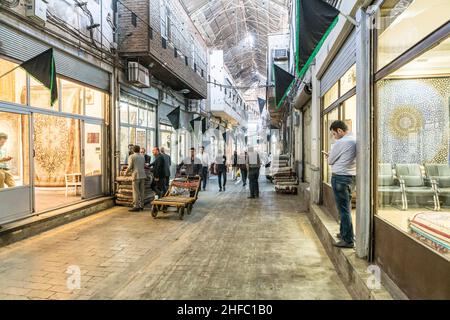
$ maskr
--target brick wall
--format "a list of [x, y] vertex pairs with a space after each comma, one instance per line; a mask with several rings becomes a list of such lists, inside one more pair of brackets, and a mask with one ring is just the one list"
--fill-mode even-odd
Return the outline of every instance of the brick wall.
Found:
[[[183, 54], [188, 54], [189, 60], [189, 64], [187, 67], [183, 56], [174, 57], [174, 47], [168, 43], [166, 50], [162, 47], [162, 43], [160, 27], [160, 7], [159, 0], [122, 0], [123, 3], [145, 21], [145, 24], [138, 17], [136, 27], [132, 24], [132, 16], [131, 12], [118, 3], [119, 23], [119, 36], [120, 50], [123, 55], [129, 56], [133, 54], [140, 55], [146, 53], [150, 56], [158, 61], [177, 76], [201, 94], [206, 97], [207, 93], [207, 83], [206, 85], [207, 73], [206, 66], [200, 64], [196, 66], [198, 70], [204, 69], [204, 77], [202, 77], [192, 69], [189, 53], [184, 50]], [[186, 26], [186, 31], [194, 35], [206, 50], [206, 45], [194, 28], [192, 23], [189, 19], [191, 26]], [[153, 36], [151, 40], [148, 25], [149, 23], [153, 30]], [[131, 31], [132, 36], [126, 37]], [[163, 78], [158, 80], [164, 81]]]

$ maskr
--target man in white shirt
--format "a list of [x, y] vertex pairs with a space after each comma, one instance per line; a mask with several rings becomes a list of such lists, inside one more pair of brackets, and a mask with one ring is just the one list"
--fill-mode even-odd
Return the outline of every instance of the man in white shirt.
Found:
[[202, 190], [205, 191], [206, 191], [207, 180], [208, 178], [208, 169], [210, 162], [208, 153], [206, 152], [204, 147], [203, 145], [200, 149], [200, 153], [196, 156], [201, 160], [202, 168], [200, 174], [200, 175], [202, 179], [202, 185], [203, 183]]
[[332, 179], [331, 181], [337, 208], [340, 214], [340, 232], [337, 236], [340, 240], [334, 246], [345, 248], [354, 248], [354, 237], [351, 213], [351, 204], [352, 192], [355, 186], [356, 180], [356, 139], [348, 129], [347, 125], [342, 121], [338, 120], [331, 123], [330, 130], [336, 142], [329, 154], [323, 151], [327, 159], [332, 171]]

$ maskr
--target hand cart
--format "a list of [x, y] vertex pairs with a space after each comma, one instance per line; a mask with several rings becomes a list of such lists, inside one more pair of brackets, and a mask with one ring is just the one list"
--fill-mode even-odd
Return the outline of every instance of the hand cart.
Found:
[[198, 175], [193, 177], [175, 178], [171, 183], [168, 190], [162, 198], [153, 200], [151, 211], [153, 217], [156, 218], [159, 212], [162, 211], [166, 212], [168, 207], [175, 207], [181, 221], [183, 219], [185, 212], [189, 215], [192, 211], [193, 206], [197, 199], [201, 184], [201, 179]]

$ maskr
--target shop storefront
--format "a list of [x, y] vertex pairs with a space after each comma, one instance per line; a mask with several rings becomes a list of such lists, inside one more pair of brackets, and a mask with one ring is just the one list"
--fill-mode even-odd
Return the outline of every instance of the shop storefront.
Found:
[[[356, 136], [356, 55], [355, 32], [351, 32], [347, 39], [323, 76], [320, 83], [321, 101], [321, 126], [322, 130], [321, 141], [322, 146], [321, 150], [328, 152], [333, 148], [334, 141], [329, 129], [333, 121], [338, 120], [344, 121], [348, 126], [352, 134]], [[322, 195], [323, 203], [332, 214], [338, 219], [339, 218], [334, 199], [331, 183], [331, 169], [322, 153], [322, 170], [321, 174], [322, 180]]]
[[[106, 169], [107, 155], [106, 121], [109, 116], [109, 74], [60, 51], [56, 51], [55, 58], [56, 62], [58, 93], [59, 100], [50, 106], [50, 91], [19, 68], [0, 79], [0, 132], [7, 136], [5, 143], [0, 149], [2, 155], [12, 159], [2, 164], [0, 170], [2, 175], [8, 178], [0, 182], [1, 223], [16, 220], [37, 212], [41, 212], [82, 200], [100, 196], [108, 192]], [[13, 50], [15, 44], [6, 42], [0, 57], [0, 74], [4, 74], [15, 67], [19, 62], [33, 57], [36, 52], [25, 52], [21, 49]], [[26, 39], [34, 44], [33, 50], [40, 52], [46, 46], [36, 40]], [[73, 73], [66, 66], [67, 60], [81, 70]], [[83, 67], [86, 73], [92, 75], [91, 80], [98, 81], [95, 85], [83, 75]], [[17, 43], [24, 39], [23, 35], [17, 34]], [[9, 29], [2, 32], [15, 33]]]
[[151, 150], [156, 142], [156, 105], [157, 101], [149, 97], [138, 96], [122, 91], [120, 97], [120, 163], [123, 164], [127, 163], [129, 152], [128, 145], [138, 145], [142, 148], [145, 148], [147, 154], [151, 156]]
[[450, 1], [439, 1], [415, 0], [400, 6], [400, 1], [387, 1], [382, 5], [380, 21], [373, 34], [375, 45], [373, 52], [375, 61], [374, 112], [376, 117], [373, 149], [375, 156], [373, 171], [375, 175], [373, 190], [374, 216], [374, 259], [410, 298], [448, 299], [450, 295], [449, 287], [450, 271], [450, 189], [450, 137], [449, 126], [450, 112]]

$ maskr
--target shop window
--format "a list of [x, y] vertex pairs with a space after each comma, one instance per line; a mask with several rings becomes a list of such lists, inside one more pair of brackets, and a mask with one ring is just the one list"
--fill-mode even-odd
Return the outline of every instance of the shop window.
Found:
[[121, 101], [120, 104], [120, 122], [126, 124], [130, 123], [129, 122], [128, 105], [128, 103]]
[[140, 146], [142, 148], [146, 148], [146, 140], [147, 142], [146, 135], [146, 130], [144, 129], [136, 129], [136, 145]]
[[136, 144], [136, 128], [132, 127], [130, 128], [129, 143], [130, 144], [134, 144], [132, 145]]
[[328, 107], [339, 98], [339, 83], [337, 82], [333, 87], [326, 92], [323, 98], [323, 109], [325, 109]]
[[8, 188], [12, 188], [27, 185], [29, 185], [30, 170], [29, 165], [29, 121], [28, 116], [17, 114], [4, 112], [0, 112], [0, 192]]
[[59, 109], [58, 105], [58, 100], [54, 102], [53, 106], [51, 106], [51, 95], [50, 90], [38, 81], [34, 79], [34, 78], [30, 76], [30, 105], [34, 107], [48, 109], [58, 111]]
[[341, 84], [340, 90], [341, 96], [343, 95], [355, 87], [356, 87], [356, 64], [355, 64], [348, 70], [340, 80], [340, 86]]
[[138, 108], [132, 105], [129, 105], [129, 121], [130, 125], [137, 125], [138, 123]]
[[104, 111], [108, 108], [109, 104], [109, 96], [105, 93], [85, 86], [85, 112], [86, 116], [98, 118], [104, 118]]
[[[377, 215], [404, 232], [409, 234], [428, 246], [450, 258], [450, 244], [447, 226], [450, 220], [450, 140], [449, 136], [450, 80], [450, 38], [448, 38], [430, 50], [391, 74], [377, 82], [378, 148], [377, 180], [378, 200]], [[440, 10], [433, 8], [433, 12]]]
[[102, 126], [93, 124], [85, 123], [84, 136], [85, 134], [85, 176], [94, 176], [102, 174]]
[[378, 70], [384, 67], [427, 36], [429, 34], [450, 20], [450, 1], [446, 0], [397, 0], [395, 1], [385, 1], [381, 9], [381, 15], [377, 22], [378, 26]]
[[[3, 101], [26, 105], [26, 72], [19, 68], [0, 78], [0, 101]], [[17, 67], [17, 64], [8, 61], [0, 58], [0, 75], [2, 75]]]
[[139, 107], [139, 111], [138, 126], [145, 127], [147, 127], [148, 123], [148, 111], [146, 109], [140, 108]]
[[344, 102], [343, 109], [343, 115], [342, 119], [347, 125], [349, 129], [349, 131], [356, 135], [356, 120], [357, 122], [356, 113], [356, 94], [349, 99]]
[[[324, 139], [323, 144], [324, 151], [330, 152], [334, 143], [334, 140], [331, 134], [329, 129], [333, 121], [339, 120], [339, 109], [335, 108], [330, 112], [326, 114], [323, 118], [323, 135]], [[325, 158], [323, 169], [324, 169], [323, 176], [324, 182], [331, 184], [331, 167], [327, 163]]]
[[84, 96], [84, 86], [62, 79], [60, 79], [59, 83], [61, 95], [62, 95], [61, 100], [61, 107], [63, 112], [74, 114], [80, 114], [80, 115], [84, 113], [84, 102], [83, 104]]
[[121, 164], [127, 163], [128, 159], [128, 155], [129, 149], [128, 151], [129, 137], [129, 128], [127, 127], [121, 127], [120, 130], [120, 155], [121, 153], [120, 160]]
[[153, 107], [149, 110], [148, 115], [148, 127], [155, 128], [156, 128], [156, 113], [154, 108]]
[[152, 149], [155, 145], [155, 131], [153, 130], [147, 130], [147, 154], [151, 155], [151, 151]]

